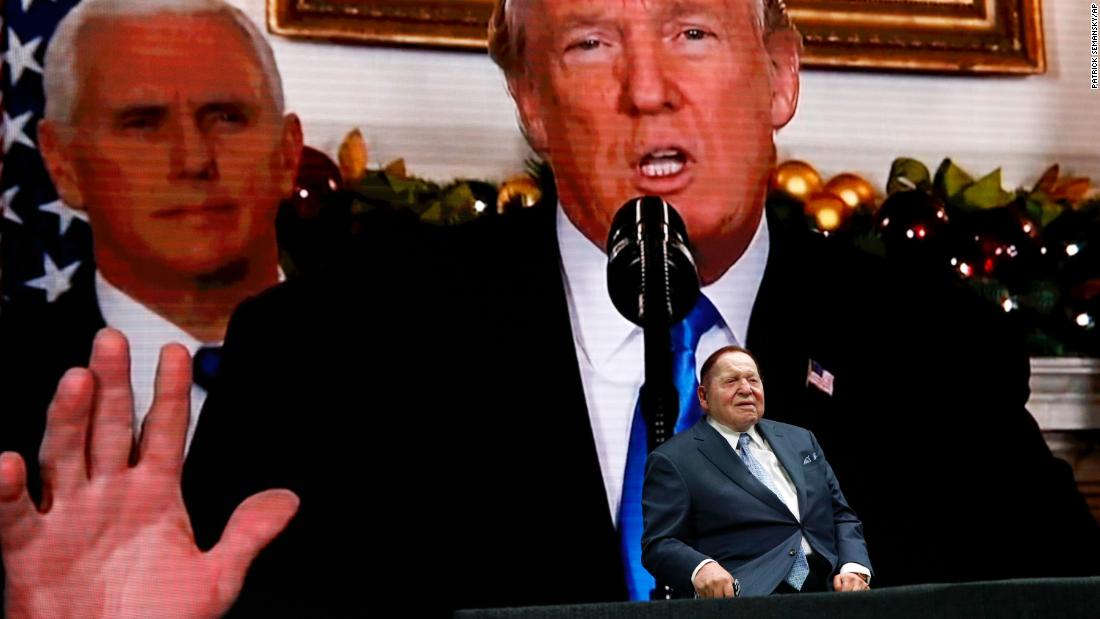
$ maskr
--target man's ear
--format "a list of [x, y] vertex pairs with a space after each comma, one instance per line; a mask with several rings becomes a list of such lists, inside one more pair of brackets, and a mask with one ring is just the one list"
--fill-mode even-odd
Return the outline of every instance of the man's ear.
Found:
[[76, 176], [75, 165], [75, 154], [71, 143], [63, 139], [65, 129], [48, 120], [41, 120], [38, 125], [38, 145], [40, 153], [57, 192], [62, 201], [71, 208], [80, 210], [84, 209], [82, 192]]
[[278, 185], [280, 193], [284, 197], [290, 194], [297, 178], [304, 140], [300, 119], [293, 112], [284, 116], [281, 143], [277, 153], [278, 161], [274, 163], [278, 169], [279, 178]]
[[771, 108], [772, 126], [777, 130], [789, 123], [796, 111], [799, 93], [799, 74], [802, 46], [801, 35], [794, 29], [776, 31], [766, 36], [765, 45], [771, 63], [772, 73], [771, 87], [772, 91]]
[[706, 390], [703, 385], [699, 385], [697, 389], [697, 396], [700, 402], [700, 406], [704, 412], [709, 412], [706, 401]]
[[508, 86], [516, 105], [522, 131], [532, 149], [539, 155], [545, 159], [548, 151], [548, 138], [536, 87], [532, 81], [524, 76], [508, 79]]

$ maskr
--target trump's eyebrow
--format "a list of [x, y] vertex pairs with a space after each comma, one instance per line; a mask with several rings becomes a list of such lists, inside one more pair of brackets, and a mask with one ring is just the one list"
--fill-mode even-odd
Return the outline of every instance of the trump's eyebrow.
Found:
[[687, 18], [705, 18], [725, 23], [729, 22], [731, 18], [729, 6], [725, 3], [718, 5], [711, 3], [703, 3], [693, 0], [683, 0], [670, 3], [664, 6], [659, 18], [664, 22], [679, 20]]
[[[661, 8], [653, 10], [650, 15], [661, 21], [666, 21], [691, 17], [708, 17], [722, 19], [726, 16], [726, 9], [712, 4], [699, 2], [695, 0], [682, 0], [664, 4]], [[619, 19], [613, 16], [609, 16], [606, 10], [599, 6], [586, 6], [576, 8], [564, 16], [558, 28], [559, 33], [566, 33], [580, 28], [593, 27], [607, 27], [619, 30]]]
[[607, 27], [615, 25], [616, 20], [610, 17], [603, 11], [586, 7], [583, 11], [579, 10], [567, 15], [559, 27], [559, 32], [567, 32], [575, 29], [589, 27]]
[[685, 15], [712, 14], [722, 14], [726, 10], [715, 10], [717, 7], [713, 4], [708, 4], [702, 3], [692, 0], [679, 0], [665, 5], [663, 11], [663, 15], [667, 17], [681, 17]]

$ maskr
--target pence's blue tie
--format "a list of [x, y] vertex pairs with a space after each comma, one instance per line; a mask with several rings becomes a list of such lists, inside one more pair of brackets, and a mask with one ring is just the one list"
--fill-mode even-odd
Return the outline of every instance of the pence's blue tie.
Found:
[[198, 349], [193, 358], [193, 382], [207, 391], [211, 390], [216, 383], [221, 369], [222, 351], [220, 346], [203, 346]]
[[[751, 453], [748, 448], [749, 444], [752, 440], [751, 436], [747, 433], [742, 433], [739, 438], [738, 445], [739, 455], [742, 461], [756, 479], [762, 483], [778, 497], [779, 495], [775, 482]], [[800, 542], [797, 555], [793, 564], [785, 579], [796, 591], [801, 589], [809, 573], [808, 561]]]
[[[647, 434], [639, 400], [633, 416], [624, 481], [619, 509], [618, 527], [620, 535], [621, 551], [630, 600], [648, 600], [655, 583], [654, 578], [641, 566], [641, 542], [643, 527], [641, 500], [647, 447]], [[671, 331], [673, 372], [679, 394], [680, 414], [675, 427], [675, 433], [688, 428], [701, 418], [702, 412], [696, 394], [698, 383], [696, 371], [696, 348], [702, 335], [722, 321], [718, 312], [706, 296], [700, 294], [695, 306], [685, 319], [674, 325]]]

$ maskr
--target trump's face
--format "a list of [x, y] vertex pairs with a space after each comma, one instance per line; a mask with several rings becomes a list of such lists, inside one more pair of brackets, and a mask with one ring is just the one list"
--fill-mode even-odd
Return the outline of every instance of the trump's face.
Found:
[[160, 15], [88, 22], [78, 47], [85, 61], [77, 63], [81, 76], [71, 126], [44, 125], [43, 151], [60, 194], [67, 203], [89, 213], [98, 265], [104, 270], [121, 269], [146, 273], [145, 279], [206, 276], [262, 259], [270, 266], [275, 262], [274, 221], [280, 198], [290, 192], [298, 160], [301, 138], [297, 118], [279, 116], [260, 65], [244, 33], [229, 20], [213, 16]]
[[705, 282], [716, 278], [739, 256], [757, 228], [775, 155], [771, 134], [792, 117], [797, 99], [798, 43], [792, 32], [763, 41], [756, 0], [521, 0], [516, 6], [526, 34], [525, 68], [510, 81], [527, 133], [535, 149], [548, 159], [556, 175], [560, 200], [574, 223], [591, 239], [602, 247], [614, 212], [628, 199], [642, 194], [661, 195], [680, 210], [695, 245]]
[[740, 432], [744, 432], [757, 423], [764, 413], [764, 397], [763, 384], [756, 364], [750, 355], [738, 351], [724, 354], [716, 361], [698, 391], [701, 407], [707, 414], [727, 427]]

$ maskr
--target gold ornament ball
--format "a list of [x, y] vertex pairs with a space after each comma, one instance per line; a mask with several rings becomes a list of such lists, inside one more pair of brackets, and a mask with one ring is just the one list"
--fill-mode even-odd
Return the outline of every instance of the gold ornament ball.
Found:
[[822, 190], [823, 181], [819, 173], [809, 164], [798, 160], [788, 160], [778, 165], [773, 176], [773, 187], [801, 200], [805, 200], [812, 195]]
[[347, 185], [355, 185], [366, 175], [368, 162], [368, 147], [359, 129], [354, 129], [346, 135], [339, 147], [338, 154], [338, 162], [342, 177]]
[[875, 194], [873, 187], [868, 181], [857, 175], [848, 173], [844, 173], [833, 177], [825, 186], [824, 191], [834, 194], [844, 201], [852, 210], [862, 205], [874, 206]]
[[542, 196], [542, 192], [535, 180], [528, 176], [518, 176], [507, 180], [501, 185], [498, 195], [497, 206], [498, 214], [513, 206], [519, 206], [525, 208], [531, 207], [538, 203]]
[[806, 214], [813, 217], [817, 227], [820, 231], [831, 232], [837, 230], [854, 210], [842, 199], [832, 193], [820, 192], [813, 195], [806, 201], [804, 206]]

